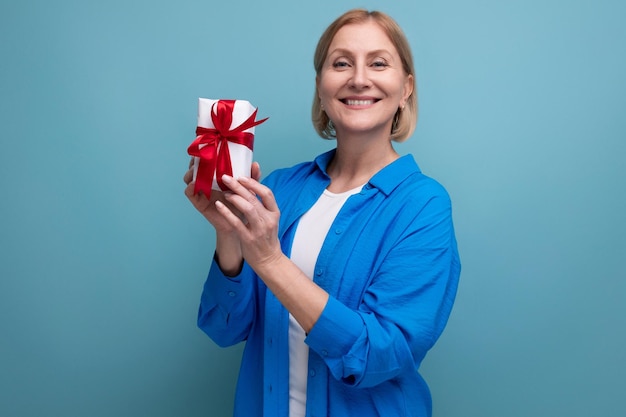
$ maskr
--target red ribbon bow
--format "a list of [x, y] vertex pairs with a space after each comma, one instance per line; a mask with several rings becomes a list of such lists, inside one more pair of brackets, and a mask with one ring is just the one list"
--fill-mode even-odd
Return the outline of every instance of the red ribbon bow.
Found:
[[[255, 121], [257, 113], [256, 109], [248, 119], [234, 129], [230, 130], [235, 100], [219, 100], [211, 106], [211, 117], [214, 128], [197, 127], [196, 132], [197, 137], [188, 148], [188, 154], [200, 158], [194, 190], [194, 195], [201, 191], [208, 197], [210, 197], [214, 175], [221, 190], [227, 189], [222, 180], [224, 174], [232, 176], [232, 167], [228, 144], [227, 142], [231, 142], [244, 145], [253, 151], [253, 144], [254, 134], [243, 131], [265, 122], [267, 118]], [[217, 104], [217, 111], [214, 110]]]

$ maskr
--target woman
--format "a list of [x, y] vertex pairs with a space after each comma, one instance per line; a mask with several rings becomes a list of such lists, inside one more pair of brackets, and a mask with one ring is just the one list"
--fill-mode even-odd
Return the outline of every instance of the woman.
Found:
[[227, 346], [246, 341], [236, 393], [235, 416], [371, 416], [431, 416], [431, 399], [428, 387], [417, 371], [422, 360], [442, 332], [452, 308], [460, 270], [448, 195], [441, 185], [421, 173], [412, 156], [398, 156], [391, 140], [402, 141], [412, 134], [418, 117], [413, 64], [409, 45], [399, 26], [386, 14], [358, 9], [347, 12], [330, 25], [322, 36], [315, 51], [316, 87], [313, 106], [313, 122], [321, 137], [337, 139], [336, 149], [321, 155], [314, 160], [274, 172], [259, 184], [260, 168], [254, 163], [252, 178], [222, 178], [231, 191], [226, 193], [213, 192], [210, 199], [194, 194], [191, 170], [185, 176], [187, 197], [216, 229], [216, 254], [202, 294], [198, 324], [218, 345]]

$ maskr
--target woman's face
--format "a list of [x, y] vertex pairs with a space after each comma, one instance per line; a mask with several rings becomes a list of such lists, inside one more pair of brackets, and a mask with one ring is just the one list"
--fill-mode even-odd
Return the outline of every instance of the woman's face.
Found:
[[330, 45], [327, 56], [317, 81], [318, 93], [324, 109], [335, 127], [338, 137], [344, 134], [364, 133], [369, 134], [381, 134], [389, 137], [394, 116], [397, 110], [405, 104], [412, 91], [412, 77], [404, 72], [399, 54], [383, 30], [373, 21], [359, 24], [351, 24], [344, 26], [337, 32]]

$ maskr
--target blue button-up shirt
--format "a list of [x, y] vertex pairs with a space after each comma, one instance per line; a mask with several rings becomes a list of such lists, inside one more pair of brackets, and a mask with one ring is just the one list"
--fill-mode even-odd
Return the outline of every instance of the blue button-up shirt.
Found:
[[[460, 264], [453, 227], [450, 200], [446, 191], [439, 183], [421, 173], [412, 156], [408, 155], [398, 159], [374, 175], [361, 191], [348, 199], [330, 228], [316, 262], [313, 280], [331, 295], [319, 319], [305, 339], [309, 352], [306, 411], [309, 417], [431, 416], [431, 396], [427, 385], [418, 372], [420, 364], [445, 327], [455, 298], [460, 271]], [[236, 392], [235, 417], [288, 417], [289, 364], [288, 349], [288, 312], [246, 263], [238, 277], [227, 278], [213, 261], [201, 299], [198, 324], [220, 347], [246, 341]], [[319, 155], [314, 161], [275, 171], [263, 182], [273, 190], [281, 212], [279, 236], [284, 253], [289, 255], [294, 233], [300, 218], [317, 200], [331, 182], [325, 170], [335, 150]]]

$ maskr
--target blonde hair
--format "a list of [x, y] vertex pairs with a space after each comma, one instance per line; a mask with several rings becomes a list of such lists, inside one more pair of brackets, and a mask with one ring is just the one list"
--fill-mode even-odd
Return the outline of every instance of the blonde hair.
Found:
[[[323, 65], [327, 56], [330, 45], [337, 32], [345, 25], [363, 23], [372, 20], [380, 26], [387, 35], [396, 49], [400, 57], [404, 72], [408, 75], [412, 75], [413, 89], [403, 109], [397, 110], [391, 132], [391, 139], [398, 142], [406, 140], [414, 131], [417, 123], [418, 107], [417, 100], [416, 79], [411, 49], [407, 39], [399, 25], [388, 15], [379, 11], [369, 11], [365, 9], [352, 9], [340, 16], [329, 25], [318, 41], [314, 56], [314, 66], [317, 77], [320, 77]], [[312, 121], [315, 129], [322, 138], [331, 139], [336, 137], [334, 127], [327, 114], [322, 108], [318, 90], [316, 85], [312, 108]]]

